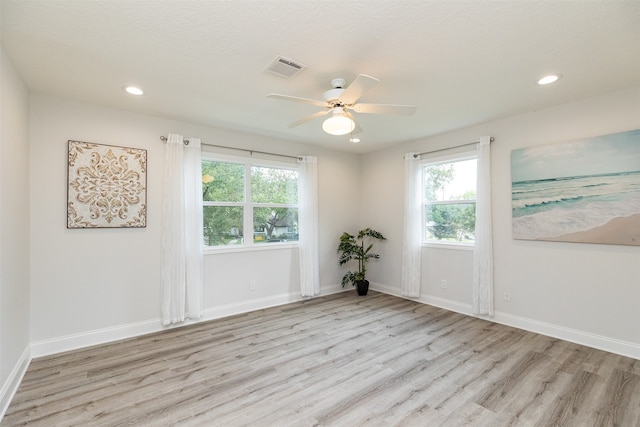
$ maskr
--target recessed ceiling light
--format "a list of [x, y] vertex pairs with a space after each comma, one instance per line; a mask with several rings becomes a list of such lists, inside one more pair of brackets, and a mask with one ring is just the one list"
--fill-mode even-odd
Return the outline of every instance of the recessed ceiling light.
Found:
[[557, 81], [561, 77], [560, 75], [552, 74], [553, 75], [548, 75], [541, 78], [536, 81], [540, 85], [545, 85], [553, 83]]
[[143, 95], [144, 93], [145, 92], [141, 89], [137, 87], [133, 86], [125, 86], [124, 89], [127, 93], [134, 95]]
[[360, 139], [358, 138], [350, 138], [349, 141], [353, 143], [359, 143], [360, 141]]

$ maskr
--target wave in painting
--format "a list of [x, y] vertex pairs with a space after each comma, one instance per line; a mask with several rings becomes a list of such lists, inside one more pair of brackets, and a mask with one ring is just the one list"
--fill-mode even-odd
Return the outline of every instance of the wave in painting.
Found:
[[572, 233], [587, 231], [600, 227], [617, 218], [629, 217], [633, 215], [640, 215], [640, 171], [525, 181], [512, 183], [512, 195], [513, 237], [517, 239], [536, 240], [549, 240]]

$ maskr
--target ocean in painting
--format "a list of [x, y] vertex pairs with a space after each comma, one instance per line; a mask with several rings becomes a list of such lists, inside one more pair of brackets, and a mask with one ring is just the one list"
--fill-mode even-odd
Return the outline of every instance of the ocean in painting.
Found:
[[545, 144], [511, 151], [512, 206], [512, 235], [513, 239], [564, 241], [637, 245], [640, 241], [640, 129], [554, 144]]
[[625, 217], [640, 213], [640, 171], [586, 176], [568, 177], [525, 181], [512, 183], [512, 205], [513, 237], [517, 239], [536, 240], [550, 239], [571, 233], [588, 230], [601, 226], [618, 217]]

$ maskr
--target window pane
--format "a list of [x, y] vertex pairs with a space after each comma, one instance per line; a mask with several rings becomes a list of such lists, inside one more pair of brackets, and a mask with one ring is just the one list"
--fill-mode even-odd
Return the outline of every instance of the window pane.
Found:
[[426, 201], [468, 200], [467, 199], [475, 200], [476, 196], [476, 171], [477, 159], [460, 161], [424, 166], [424, 183], [425, 191], [424, 196]]
[[244, 202], [244, 165], [239, 164], [204, 160], [202, 166], [203, 201], [234, 202]]
[[242, 244], [243, 236], [243, 207], [235, 206], [205, 206], [203, 209], [204, 244], [208, 246], [233, 245]]
[[298, 208], [280, 208], [260, 207], [253, 210], [254, 232], [254, 243], [272, 242], [293, 241], [298, 241]]
[[462, 242], [473, 242], [475, 239], [475, 203], [460, 203], [456, 204], [439, 204], [433, 205], [429, 204], [425, 205], [425, 227], [427, 240], [451, 241]]
[[297, 171], [285, 169], [251, 166], [251, 182], [252, 202], [259, 203], [297, 204], [298, 189], [297, 180]]

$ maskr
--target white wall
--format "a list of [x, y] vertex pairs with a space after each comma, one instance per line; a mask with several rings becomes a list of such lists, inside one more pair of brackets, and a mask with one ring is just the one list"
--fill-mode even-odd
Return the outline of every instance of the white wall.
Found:
[[[496, 138], [492, 146], [492, 160], [495, 304], [497, 321], [640, 358], [640, 247], [525, 241], [511, 239], [511, 201], [510, 154], [513, 149], [571, 140], [640, 128], [640, 87], [621, 91], [568, 104], [491, 122], [369, 154], [363, 157], [363, 225], [377, 228], [390, 239], [381, 246], [382, 258], [372, 267], [370, 276], [378, 288], [393, 293], [400, 293], [402, 231], [403, 153], [427, 151], [477, 141], [480, 136], [489, 135]], [[472, 252], [423, 248], [422, 301], [470, 314]], [[505, 290], [511, 294], [511, 302], [504, 302], [502, 297]], [[440, 287], [440, 279], [448, 280], [447, 290]]]
[[29, 161], [28, 127], [29, 105], [28, 91], [2, 47], [0, 51], [0, 419], [25, 369], [29, 359], [29, 315], [30, 311], [29, 300]]
[[[33, 93], [31, 97], [30, 131], [31, 155], [31, 246], [32, 280], [31, 309], [33, 352], [38, 355], [159, 329], [160, 247], [160, 222], [163, 149], [159, 136], [175, 133], [202, 138], [202, 142], [294, 155], [313, 155], [318, 156], [321, 289], [323, 293], [340, 290], [335, 251], [336, 238], [344, 229], [355, 228], [359, 219], [359, 210], [352, 208], [351, 201], [357, 198], [361, 165], [358, 156], [282, 141], [80, 103]], [[143, 229], [66, 229], [66, 203], [67, 143], [68, 139], [148, 149], [148, 208], [147, 227]], [[210, 318], [286, 302], [299, 298], [297, 249], [277, 250], [209, 255], [205, 256], [205, 316]], [[249, 291], [249, 280], [256, 280], [257, 291]], [[347, 207], [342, 215], [334, 215], [338, 207]]]

